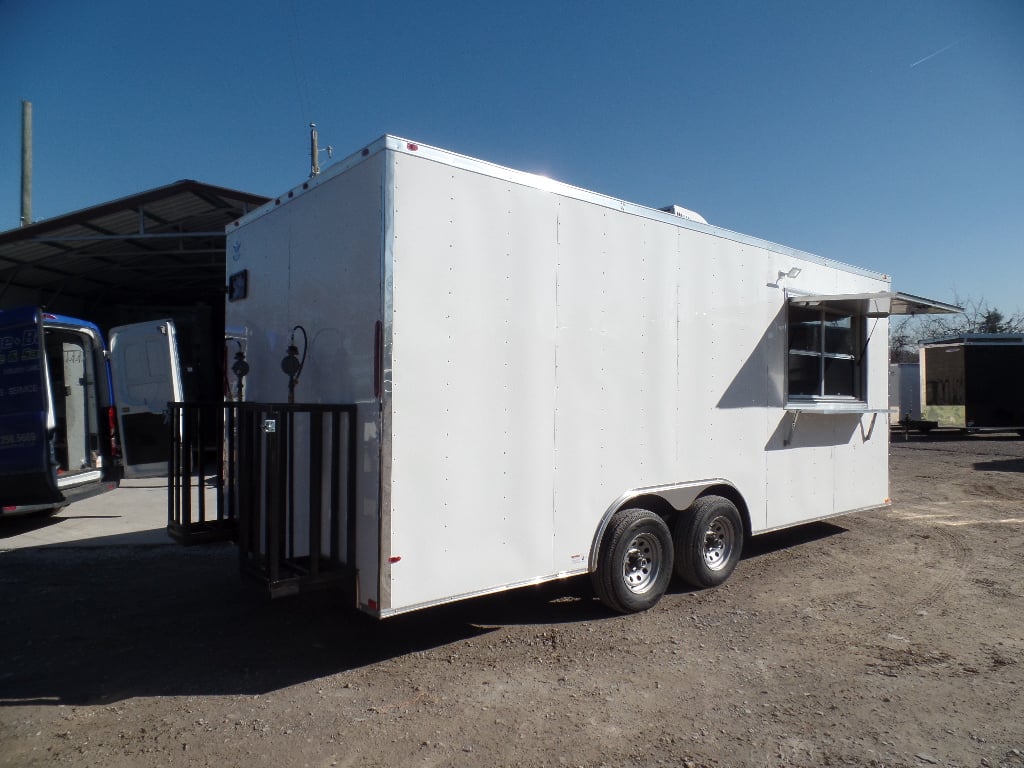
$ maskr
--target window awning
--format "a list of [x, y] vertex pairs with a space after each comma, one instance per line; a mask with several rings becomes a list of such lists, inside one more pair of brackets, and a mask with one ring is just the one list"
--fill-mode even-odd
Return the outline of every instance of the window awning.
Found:
[[933, 300], [898, 292], [876, 292], [870, 293], [813, 295], [809, 296], [789, 296], [790, 305], [825, 308], [847, 313], [864, 315], [868, 317], [885, 317], [891, 315], [940, 314], [959, 313], [963, 312], [963, 308]]

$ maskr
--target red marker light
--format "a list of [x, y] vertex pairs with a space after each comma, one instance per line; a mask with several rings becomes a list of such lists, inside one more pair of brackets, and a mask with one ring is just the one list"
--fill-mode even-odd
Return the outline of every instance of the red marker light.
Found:
[[417, 144], [413, 143], [409, 142], [411, 143], [407, 143], [407, 148], [411, 151], [417, 151], [419, 148]]
[[393, 563], [391, 564], [397, 563], [401, 560], [401, 556], [393, 556], [389, 557], [389, 563]]

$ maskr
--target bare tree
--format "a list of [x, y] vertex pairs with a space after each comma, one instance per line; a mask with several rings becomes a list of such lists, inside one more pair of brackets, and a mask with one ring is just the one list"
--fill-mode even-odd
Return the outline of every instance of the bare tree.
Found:
[[978, 333], [1024, 333], [1024, 311], [1018, 310], [1008, 317], [983, 298], [975, 300], [969, 297], [962, 301], [954, 293], [954, 303], [965, 308], [962, 314], [953, 314], [906, 316], [891, 321], [889, 338], [890, 362], [913, 362], [917, 360], [917, 349], [920, 341], [935, 338], [952, 337]]
[[889, 332], [889, 363], [908, 363], [917, 361], [917, 343], [918, 337], [913, 327], [917, 318], [913, 316], [903, 315], [890, 321]]
[[962, 301], [955, 296], [955, 303], [964, 308], [963, 314], [945, 315], [929, 315], [922, 317], [918, 330], [922, 333], [919, 338], [950, 336], [979, 333], [1015, 333], [1024, 332], [1024, 312], [1019, 311], [1008, 317], [995, 307], [991, 306], [984, 298], [975, 300], [969, 297]]

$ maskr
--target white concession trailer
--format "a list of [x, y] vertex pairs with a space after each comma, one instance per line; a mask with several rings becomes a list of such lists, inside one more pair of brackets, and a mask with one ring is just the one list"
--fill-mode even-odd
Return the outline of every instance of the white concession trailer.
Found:
[[[273, 548], [298, 561], [334, 562], [346, 576], [359, 608], [378, 617], [589, 572], [599, 598], [618, 612], [642, 611], [659, 600], [673, 574], [696, 587], [721, 584], [736, 564], [747, 536], [888, 504], [888, 314], [956, 309], [891, 290], [889, 277], [709, 225], [683, 208], [657, 210], [387, 135], [227, 227], [229, 353], [245, 355], [244, 400], [263, 405], [252, 448], [238, 461], [237, 474], [259, 490], [237, 499], [243, 530], [260, 558]], [[273, 517], [261, 493], [269, 487], [287, 506], [285, 518]], [[271, 580], [287, 588], [287, 578], [275, 571]], [[344, 415], [320, 420], [335, 405]], [[273, 446], [287, 423], [288, 440]]]

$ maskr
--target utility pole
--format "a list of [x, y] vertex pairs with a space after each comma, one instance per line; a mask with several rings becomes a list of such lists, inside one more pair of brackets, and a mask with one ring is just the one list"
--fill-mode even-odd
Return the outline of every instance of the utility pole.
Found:
[[32, 183], [32, 103], [23, 99], [22, 104], [22, 154], [21, 197], [21, 226], [25, 227], [32, 223], [31, 201]]

